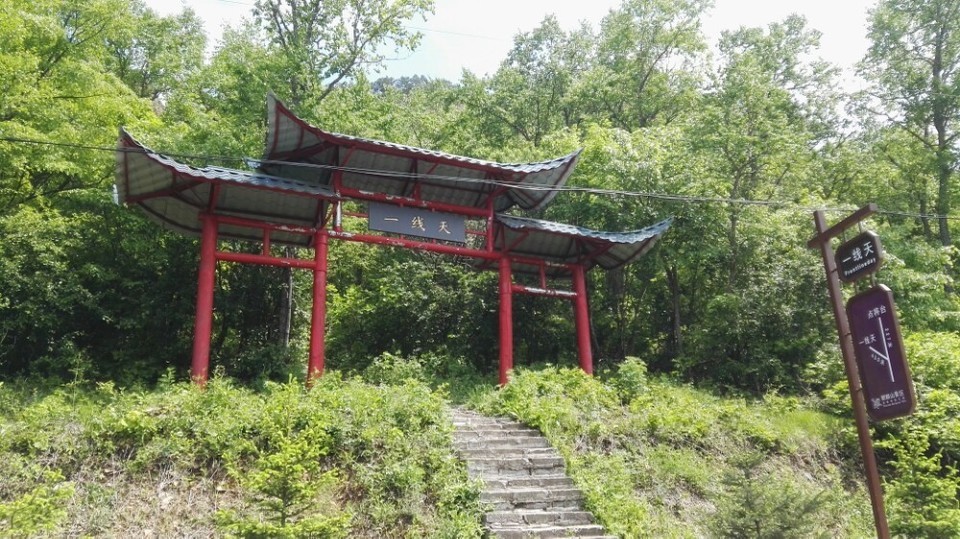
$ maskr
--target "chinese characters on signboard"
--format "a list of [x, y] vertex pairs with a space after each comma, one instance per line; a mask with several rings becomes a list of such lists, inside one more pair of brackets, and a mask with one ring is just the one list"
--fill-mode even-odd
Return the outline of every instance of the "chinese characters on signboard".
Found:
[[851, 298], [846, 307], [848, 319], [868, 413], [875, 421], [904, 416], [914, 412], [916, 400], [901, 337], [892, 294], [889, 288], [883, 285], [878, 285]]
[[871, 231], [866, 231], [839, 246], [836, 252], [836, 260], [839, 279], [844, 282], [853, 282], [878, 270], [882, 260], [882, 249], [877, 235]]
[[432, 211], [422, 209], [397, 206], [387, 204], [369, 203], [368, 227], [372, 230], [402, 234], [461, 243], [466, 243], [466, 216]]

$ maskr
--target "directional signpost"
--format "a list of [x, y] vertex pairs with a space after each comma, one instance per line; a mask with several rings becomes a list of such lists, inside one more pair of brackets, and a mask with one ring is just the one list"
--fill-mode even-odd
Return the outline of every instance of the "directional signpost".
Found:
[[848, 302], [846, 310], [854, 344], [854, 348], [868, 414], [875, 422], [912, 414], [915, 410], [916, 400], [905, 355], [891, 290], [883, 285], [878, 285], [854, 297]]
[[838, 276], [840, 280], [846, 283], [854, 282], [865, 276], [875, 273], [879, 268], [882, 261], [882, 249], [878, 236], [870, 231], [866, 231], [839, 246], [836, 252], [836, 263], [839, 271]]
[[835, 256], [830, 242], [877, 211], [876, 204], [869, 204], [828, 228], [823, 211], [813, 212], [817, 235], [808, 242], [808, 247], [820, 249], [826, 273], [828, 289], [837, 327], [867, 480], [878, 539], [889, 539], [890, 535], [885, 512], [881, 486], [867, 415], [878, 421], [911, 414], [915, 408], [915, 397], [901, 337], [891, 290], [881, 284], [853, 297], [844, 309], [841, 282], [854, 282], [876, 272], [882, 261], [882, 250], [878, 237], [871, 232], [864, 232], [839, 246]]

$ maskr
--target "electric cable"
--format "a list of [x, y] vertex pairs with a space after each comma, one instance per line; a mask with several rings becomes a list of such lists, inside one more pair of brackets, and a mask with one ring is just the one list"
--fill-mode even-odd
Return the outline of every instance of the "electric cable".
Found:
[[[0, 137], [0, 142], [41, 145], [86, 150], [151, 154], [166, 158], [188, 159], [206, 162], [240, 162], [248, 165], [261, 164], [302, 167], [391, 178], [441, 182], [475, 184], [529, 191], [568, 193], [648, 199], [691, 204], [722, 204], [769, 207], [775, 209], [810, 212], [818, 210], [828, 212], [847, 212], [857, 209], [852, 206], [844, 207], [806, 206], [790, 201], [764, 200], [709, 196], [622, 190], [579, 186], [524, 185], [502, 180], [486, 178], [473, 178], [370, 169], [337, 165], [256, 159], [245, 157], [167, 153], [137, 148], [126, 148], [73, 143], [46, 141], [14, 137]], [[960, 220], [960, 216], [925, 214], [879, 209], [876, 214], [930, 220]]]

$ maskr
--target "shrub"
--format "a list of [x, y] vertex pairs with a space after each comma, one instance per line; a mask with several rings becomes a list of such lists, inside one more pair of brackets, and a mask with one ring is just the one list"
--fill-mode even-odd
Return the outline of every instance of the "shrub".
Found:
[[362, 378], [371, 384], [400, 385], [409, 380], [425, 380], [424, 367], [418, 359], [401, 357], [388, 352], [384, 352], [373, 360], [363, 371]]
[[960, 491], [960, 475], [954, 466], [942, 466], [942, 454], [938, 452], [930, 454], [930, 443], [926, 434], [913, 429], [905, 429], [898, 438], [889, 438], [877, 444], [878, 447], [893, 449], [894, 458], [891, 462], [895, 475], [886, 485], [891, 531], [895, 535], [907, 537], [955, 537], [960, 527], [960, 509], [957, 504], [957, 496]]
[[35, 464], [27, 464], [7, 461], [1, 468], [6, 474], [3, 482], [8, 484], [14, 479], [19, 479], [25, 483], [21, 492], [4, 489], [4, 494], [0, 496], [0, 537], [29, 537], [41, 532], [52, 530], [66, 515], [65, 502], [73, 495], [74, 489], [72, 484], [64, 481], [62, 474], [54, 470], [45, 469]]
[[794, 537], [830, 537], [821, 522], [821, 510], [830, 502], [825, 491], [811, 493], [793, 480], [778, 477], [775, 473], [763, 471], [762, 466], [765, 459], [764, 454], [747, 452], [735, 460], [735, 466], [724, 475], [723, 482], [724, 489], [716, 503], [718, 509], [710, 522], [710, 528], [719, 537], [784, 539]]
[[647, 389], [647, 366], [643, 361], [635, 357], [627, 357], [619, 366], [615, 377], [611, 378], [611, 383], [618, 393], [623, 403], [628, 403], [638, 396], [644, 393]]
[[300, 537], [325, 538], [346, 537], [348, 529], [349, 516], [344, 514], [327, 515], [317, 512], [316, 498], [321, 491], [335, 488], [337, 475], [332, 471], [322, 471], [320, 458], [328, 451], [323, 434], [311, 429], [301, 433], [283, 437], [275, 441], [276, 449], [261, 455], [254, 464], [252, 471], [233, 468], [233, 474], [253, 497], [257, 510], [251, 514], [240, 515], [232, 511], [221, 511], [216, 516], [217, 523], [226, 531], [247, 538], [270, 537]]

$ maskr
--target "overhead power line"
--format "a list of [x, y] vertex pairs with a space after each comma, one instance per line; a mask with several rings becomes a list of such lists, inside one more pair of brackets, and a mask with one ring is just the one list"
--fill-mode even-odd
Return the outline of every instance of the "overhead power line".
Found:
[[[294, 166], [402, 179], [414, 179], [455, 183], [480, 184], [529, 191], [563, 192], [634, 198], [642, 198], [690, 204], [724, 204], [769, 207], [775, 209], [811, 212], [818, 210], [829, 212], [848, 212], [857, 209], [853, 206], [845, 207], [806, 206], [792, 201], [762, 200], [712, 196], [691, 195], [610, 189], [566, 185], [562, 186], [526, 185], [496, 179], [457, 177], [451, 176], [388, 171], [333, 165], [272, 160], [265, 160], [242, 157], [148, 152], [139, 148], [128, 148], [36, 140], [14, 137], [0, 137], [0, 142], [41, 145], [86, 150], [110, 152], [152, 153], [169, 158], [189, 159], [206, 162], [232, 162], [257, 163]], [[960, 216], [914, 213], [879, 209], [876, 214], [931, 220], [960, 220]]]

